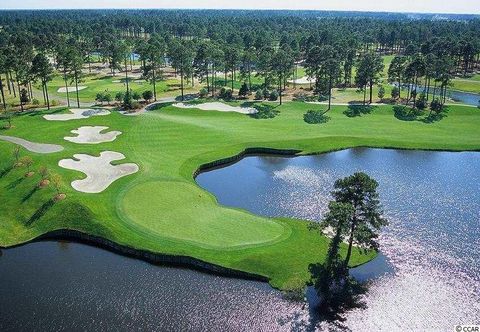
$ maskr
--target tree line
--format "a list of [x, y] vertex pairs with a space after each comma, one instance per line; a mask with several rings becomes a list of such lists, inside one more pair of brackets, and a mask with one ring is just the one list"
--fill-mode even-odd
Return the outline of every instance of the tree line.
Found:
[[[219, 92], [220, 86], [234, 90], [234, 81], [244, 81], [241, 94], [274, 87], [282, 103], [282, 93], [300, 65], [305, 67], [307, 75], [312, 78], [314, 94], [331, 100], [332, 87], [358, 87], [364, 91], [364, 102], [372, 102], [372, 91], [383, 69], [381, 55], [390, 54], [396, 55], [388, 71], [390, 81], [399, 87], [408, 86], [406, 102], [417, 102], [417, 88], [422, 81], [428, 91], [426, 99], [430, 97], [429, 83], [438, 84], [440, 92], [432, 88], [432, 99], [445, 100], [446, 88], [455, 75], [466, 76], [478, 69], [480, 61], [480, 20], [475, 18], [462, 21], [422, 19], [412, 20], [400, 15], [392, 16], [314, 15], [310, 12], [180, 11], [96, 11], [38, 11], [0, 12], [0, 88], [2, 106], [6, 107], [6, 92], [18, 98], [20, 109], [33, 97], [32, 82], [40, 85], [45, 105], [50, 108], [48, 84], [57, 72], [63, 78], [69, 107], [71, 93], [75, 94], [76, 105], [80, 106], [78, 86], [96, 58], [108, 64], [112, 75], [125, 75], [126, 95], [130, 95], [129, 76], [135, 56], [139, 57], [143, 77], [151, 83], [153, 90], [153, 99], [157, 99], [157, 82], [164, 78], [164, 69], [167, 65], [173, 67], [180, 82], [182, 99], [187, 84], [193, 84], [195, 79], [206, 85], [207, 94], [214, 96]], [[263, 81], [261, 88], [252, 82], [254, 77]], [[401, 97], [400, 90], [391, 96], [395, 99]], [[76, 89], [68, 89], [72, 84]]]

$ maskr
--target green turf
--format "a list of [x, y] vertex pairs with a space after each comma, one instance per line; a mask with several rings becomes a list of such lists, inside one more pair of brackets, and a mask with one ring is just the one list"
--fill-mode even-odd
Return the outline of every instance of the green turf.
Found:
[[477, 74], [470, 78], [455, 78], [452, 83], [452, 89], [456, 90], [469, 92], [476, 93], [480, 93], [480, 74]]
[[[329, 240], [308, 229], [308, 222], [288, 219], [274, 219], [259, 217], [247, 212], [219, 205], [213, 196], [198, 187], [193, 178], [194, 171], [202, 164], [238, 154], [246, 148], [257, 147], [301, 150], [305, 153], [323, 152], [343, 148], [358, 146], [461, 150], [478, 150], [480, 146], [480, 112], [474, 107], [450, 106], [444, 118], [434, 123], [424, 123], [421, 118], [416, 121], [402, 121], [394, 117], [391, 106], [373, 106], [371, 113], [352, 118], [345, 115], [348, 106], [334, 106], [329, 115], [332, 119], [326, 124], [310, 125], [303, 122], [303, 115], [307, 110], [324, 109], [323, 105], [289, 102], [277, 108], [281, 113], [275, 118], [259, 120], [240, 114], [177, 108], [167, 105], [159, 106], [157, 110], [139, 116], [127, 117], [113, 111], [112, 115], [62, 122], [50, 122], [41, 117], [48, 112], [33, 111], [14, 118], [14, 128], [0, 131], [2, 135], [18, 136], [36, 142], [62, 144], [66, 150], [44, 156], [21, 149], [21, 156], [30, 155], [34, 160], [34, 170], [45, 164], [52, 172], [61, 174], [65, 182], [63, 190], [67, 195], [66, 200], [51, 205], [48, 201], [55, 195], [52, 187], [34, 190], [40, 179], [38, 173], [28, 179], [23, 176], [27, 169], [15, 168], [9, 172], [0, 172], [0, 199], [2, 206], [0, 229], [0, 246], [9, 246], [28, 241], [48, 231], [63, 228], [73, 229], [104, 237], [130, 247], [164, 253], [190, 256], [231, 268], [268, 276], [272, 285], [283, 289], [299, 287], [308, 280], [308, 264], [324, 261]], [[139, 164], [140, 172], [117, 180], [104, 192], [97, 194], [84, 194], [71, 189], [70, 182], [85, 176], [81, 173], [57, 167], [59, 159], [70, 158], [76, 153], [86, 153], [96, 155], [105, 149], [124, 153], [126, 159], [116, 163], [133, 162]], [[80, 145], [63, 140], [73, 129], [87, 125], [105, 126], [124, 132], [115, 141], [94, 145]], [[0, 171], [11, 165], [13, 144], [0, 141]], [[361, 255], [355, 249], [351, 265], [356, 265], [371, 259], [375, 254]], [[49, 113], [67, 111], [56, 109]]]
[[[195, 185], [186, 182], [151, 180], [137, 185], [128, 190], [121, 200], [120, 207], [125, 220], [143, 228], [147, 231], [160, 237], [168, 237], [193, 243], [203, 247], [226, 249], [234, 247], [263, 243], [279, 239], [288, 229], [269, 219], [257, 217], [232, 209], [226, 209], [221, 213], [216, 213], [215, 207], [216, 203], [215, 198], [206, 193]], [[197, 219], [198, 215], [210, 216], [209, 218]], [[171, 221], [176, 220], [176, 226], [172, 228]], [[159, 215], [159, 210], [164, 212]], [[152, 205], [156, 209], [151, 209]]]
[[[80, 102], [92, 102], [95, 100], [97, 93], [110, 93], [113, 100], [117, 92], [125, 92], [126, 90], [125, 78], [124, 73], [120, 73], [115, 76], [109, 76], [94, 74], [86, 74], [82, 79], [78, 86], [86, 86], [87, 88], [79, 91], [79, 98]], [[67, 94], [64, 92], [58, 92], [58, 88], [64, 88], [65, 86], [62, 76], [57, 75], [48, 85], [48, 89], [51, 97], [62, 101], [66, 100]], [[153, 86], [148, 81], [130, 78], [129, 87], [131, 90], [140, 94], [144, 91], [148, 90], [153, 91]], [[163, 93], [177, 91], [178, 89], [178, 82], [174, 79], [172, 79], [157, 82], [156, 89], [158, 94]], [[69, 98], [73, 105], [76, 100], [76, 92], [69, 92]], [[70, 86], [74, 87], [74, 83], [68, 82]]]

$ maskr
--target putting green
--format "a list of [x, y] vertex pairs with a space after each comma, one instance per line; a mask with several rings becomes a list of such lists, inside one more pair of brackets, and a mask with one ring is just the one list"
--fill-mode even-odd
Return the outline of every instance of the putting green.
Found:
[[[240, 210], [225, 208], [221, 211], [215, 209], [216, 199], [193, 184], [176, 181], [151, 181], [138, 184], [128, 189], [120, 200], [119, 215], [123, 220], [158, 236], [172, 238], [177, 240], [186, 241], [205, 248], [220, 248], [224, 249], [250, 246], [269, 243], [281, 239], [285, 233], [287, 236], [290, 230], [286, 227], [271, 219], [261, 218]], [[199, 214], [205, 218], [198, 218]]]

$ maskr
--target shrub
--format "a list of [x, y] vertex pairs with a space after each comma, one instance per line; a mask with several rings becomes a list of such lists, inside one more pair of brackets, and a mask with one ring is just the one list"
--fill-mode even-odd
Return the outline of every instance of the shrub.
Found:
[[42, 180], [44, 180], [48, 178], [49, 176], [49, 172], [48, 168], [44, 166], [40, 166], [39, 170], [39, 174], [40, 174]]
[[123, 101], [123, 107], [128, 110], [133, 108], [132, 101], [132, 97], [130, 92], [126, 92], [128, 93], [125, 93]]
[[13, 113], [11, 108], [7, 105], [7, 108], [5, 109], [0, 109], [0, 120], [4, 120], [6, 123], [6, 125], [2, 128], [7, 129], [8, 129], [12, 127], [12, 123]]
[[25, 104], [29, 102], [30, 101], [28, 92], [24, 87], [22, 90], [21, 88], [20, 95], [20, 99], [21, 103]]
[[439, 99], [435, 98], [437, 99], [432, 100], [431, 104], [430, 102], [430, 107], [431, 111], [432, 111], [438, 114], [442, 112], [443, 108], [443, 106]]
[[306, 123], [313, 124], [327, 123], [331, 118], [327, 116], [326, 117], [325, 112], [321, 111], [309, 110], [304, 115], [304, 120]]
[[132, 110], [139, 109], [143, 106], [137, 101], [133, 101], [135, 102], [132, 102], [131, 107]]
[[132, 98], [136, 101], [140, 100], [142, 97], [138, 92], [133, 92], [132, 94]]
[[51, 106], [58, 106], [59, 104], [59, 102], [58, 101], [54, 99], [55, 100], [51, 100], [50, 103]]
[[153, 92], [151, 90], [147, 90], [142, 93], [142, 97], [148, 102], [152, 99], [153, 99]]
[[32, 158], [28, 156], [23, 156], [25, 157], [20, 158], [20, 163], [27, 168], [27, 172], [30, 173], [31, 167], [33, 164], [33, 160]]
[[32, 104], [35, 105], [39, 105], [40, 104], [39, 100], [34, 98], [33, 100], [32, 98]]
[[255, 96], [255, 100], [262, 100], [264, 99], [264, 95], [262, 89], [261, 91], [260, 89], [256, 91]]
[[327, 101], [329, 97], [327, 96], [329, 95], [319, 95], [316, 101], [323, 102], [323, 101]]
[[219, 97], [226, 100], [229, 100], [233, 98], [233, 95], [232, 90], [224, 88], [223, 87], [220, 91]]
[[275, 107], [271, 105], [258, 104], [253, 106], [259, 112], [251, 114], [252, 117], [258, 119], [267, 119], [276, 117], [279, 113], [279, 111], [275, 109]]
[[110, 93], [106, 93], [105, 95], [104, 93], [104, 97], [103, 101], [107, 102], [107, 104], [110, 104], [111, 100], [112, 102], [112, 97]]
[[63, 181], [62, 177], [58, 174], [52, 174], [50, 178], [51, 178], [51, 182], [54, 188], [57, 193], [57, 195], [59, 195], [62, 187], [63, 185]]
[[269, 100], [272, 101], [276, 101], [278, 99], [279, 95], [277, 90], [272, 90], [269, 96]]
[[118, 102], [122, 102], [124, 98], [124, 94], [125, 95], [123, 92], [118, 92], [117, 94], [116, 92], [115, 99]]
[[202, 88], [199, 92], [200, 99], [201, 98], [205, 98], [208, 94], [208, 90], [206, 88]]
[[416, 101], [416, 106], [417, 108], [422, 110], [428, 107], [425, 93], [422, 92], [419, 97]]
[[241, 87], [238, 94], [239, 94], [240, 97], [244, 97], [247, 96], [247, 95], [249, 91], [247, 84], [244, 82]]
[[306, 92], [302, 91], [294, 93], [293, 98], [294, 101], [300, 101], [304, 102], [307, 101], [308, 95]]
[[391, 95], [392, 99], [398, 99], [398, 98], [400, 94], [400, 89], [396, 86], [394, 86], [391, 91]]
[[265, 88], [263, 91], [263, 97], [264, 99], [268, 99], [270, 95], [270, 91], [269, 90]]
[[382, 86], [380, 86], [378, 93], [378, 97], [380, 100], [384, 100], [383, 99], [385, 96], [385, 88]]
[[103, 104], [104, 98], [104, 93], [102, 92], [98, 93], [96, 95], [95, 101], [100, 102]]

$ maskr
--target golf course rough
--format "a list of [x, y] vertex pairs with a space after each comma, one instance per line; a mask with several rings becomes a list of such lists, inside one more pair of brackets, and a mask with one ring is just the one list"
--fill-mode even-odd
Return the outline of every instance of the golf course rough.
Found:
[[[357, 117], [350, 117], [345, 114], [350, 106], [333, 106], [329, 113], [331, 120], [321, 126], [310, 126], [303, 121], [303, 115], [309, 110], [322, 110], [326, 106], [294, 102], [287, 102], [277, 107], [279, 114], [274, 118], [261, 121], [235, 112], [209, 112], [196, 108], [185, 110], [168, 104], [135, 117], [127, 117], [113, 111], [109, 116], [82, 118], [82, 126], [105, 126], [122, 132], [121, 139], [101, 144], [76, 144], [62, 139], [78, 126], [68, 121], [45, 121], [44, 115], [60, 115], [68, 110], [38, 111], [28, 116], [13, 117], [13, 128], [5, 130], [2, 134], [35, 142], [61, 143], [66, 150], [53, 154], [36, 154], [22, 150], [22, 155], [31, 156], [36, 165], [45, 165], [51, 172], [60, 174], [66, 184], [61, 188], [67, 198], [52, 205], [46, 210], [41, 208], [56, 194], [52, 186], [31, 193], [40, 181], [39, 174], [25, 179], [25, 169], [12, 168], [12, 143], [0, 141], [0, 201], [2, 205], [0, 229], [0, 246], [7, 247], [31, 241], [46, 233], [59, 230], [73, 230], [111, 241], [140, 252], [169, 255], [172, 259], [182, 256], [265, 277], [272, 286], [282, 289], [302, 288], [309, 279], [308, 265], [325, 261], [329, 239], [309, 229], [309, 222], [285, 218], [267, 218], [254, 215], [244, 210], [234, 209], [219, 204], [213, 196], [195, 184], [194, 175], [202, 165], [240, 155], [243, 151], [255, 148], [298, 151], [302, 154], [317, 153], [359, 146], [384, 148], [448, 150], [459, 151], [480, 149], [480, 114], [476, 108], [449, 105], [442, 120], [426, 123], [421, 116], [415, 121], [403, 121], [396, 118], [391, 105], [372, 106], [370, 113]], [[59, 160], [70, 159], [77, 154], [84, 155], [80, 159], [99, 157], [105, 150], [119, 152], [126, 159], [107, 163], [107, 167], [128, 164], [137, 165], [139, 172], [117, 179], [96, 194], [78, 191], [69, 184], [85, 177], [81, 172], [59, 167]], [[350, 266], [362, 264], [374, 257], [376, 253], [363, 254], [354, 249]], [[342, 243], [340, 254], [346, 255], [346, 246]], [[241, 103], [228, 102], [229, 105], [241, 107]]]

